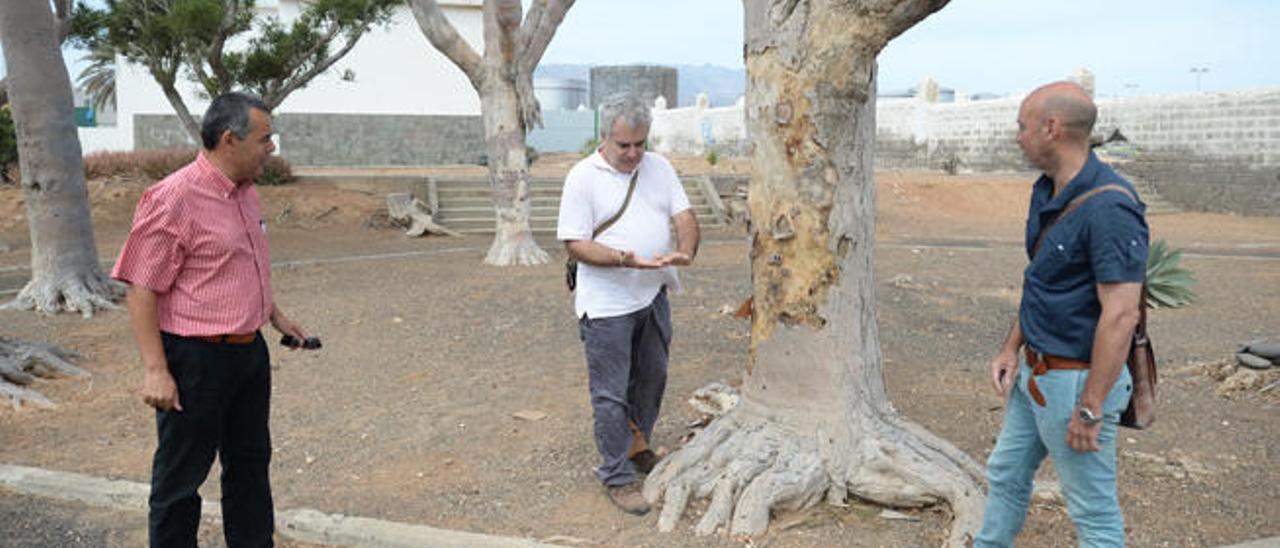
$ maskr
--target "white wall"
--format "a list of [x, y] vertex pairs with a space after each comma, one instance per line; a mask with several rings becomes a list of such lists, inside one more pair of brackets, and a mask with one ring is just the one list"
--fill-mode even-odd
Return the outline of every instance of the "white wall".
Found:
[[[275, 112], [310, 113], [412, 114], [478, 115], [480, 108], [478, 97], [463, 73], [428, 42], [407, 7], [400, 7], [389, 27], [376, 27], [362, 37], [352, 51], [306, 87], [291, 94]], [[173, 114], [173, 110], [160, 88], [145, 68], [117, 59], [117, 125], [113, 127], [79, 128], [84, 153], [105, 150], [132, 150], [134, 146], [134, 114]], [[481, 0], [440, 1], [447, 16], [464, 39], [478, 51], [483, 47]], [[179, 89], [189, 110], [198, 118], [209, 103], [197, 96], [197, 87], [180, 76]], [[293, 20], [298, 14], [298, 0], [260, 3], [259, 10], [268, 13], [277, 12], [283, 21]], [[346, 68], [355, 72], [355, 81], [344, 81], [340, 78]]]
[[722, 153], [746, 153], [746, 134], [742, 100], [733, 106], [710, 108], [705, 95], [699, 95], [695, 106], [671, 109], [656, 108], [652, 111], [653, 117], [649, 139], [657, 152], [675, 152], [700, 155], [712, 150]]
[[[1260, 167], [1280, 167], [1280, 88], [1219, 92], [1210, 92], [1129, 98], [1098, 98], [1099, 116], [1095, 133], [1104, 134], [1118, 127], [1131, 143], [1150, 152], [1191, 150], [1203, 158]], [[888, 165], [916, 162], [926, 168], [932, 156], [939, 154], [957, 155], [965, 165], [980, 169], [1020, 167], [1021, 155], [1015, 143], [1016, 119], [1021, 97], [1009, 97], [991, 100], [949, 103], [931, 103], [918, 99], [881, 100], [877, 104], [877, 164]], [[660, 151], [703, 154], [710, 143], [722, 144], [746, 141], [742, 106], [707, 109], [693, 107], [655, 111], [650, 136]]]

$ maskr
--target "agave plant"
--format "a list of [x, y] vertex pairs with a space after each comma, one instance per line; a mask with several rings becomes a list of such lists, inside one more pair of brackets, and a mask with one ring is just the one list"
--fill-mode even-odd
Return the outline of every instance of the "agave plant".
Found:
[[1170, 251], [1165, 241], [1162, 239], [1157, 241], [1151, 246], [1147, 261], [1146, 275], [1147, 279], [1145, 299], [1149, 308], [1179, 308], [1195, 302], [1196, 296], [1190, 286], [1197, 282], [1189, 271], [1179, 266], [1182, 253], [1179, 249]]

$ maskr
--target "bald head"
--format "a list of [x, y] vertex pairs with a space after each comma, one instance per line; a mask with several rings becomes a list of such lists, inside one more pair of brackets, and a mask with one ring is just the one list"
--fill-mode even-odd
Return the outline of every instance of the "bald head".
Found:
[[1026, 105], [1041, 123], [1055, 117], [1062, 124], [1065, 136], [1073, 140], [1083, 141], [1087, 142], [1097, 117], [1097, 109], [1088, 93], [1076, 83], [1063, 81], [1045, 85], [1032, 92], [1025, 101]]

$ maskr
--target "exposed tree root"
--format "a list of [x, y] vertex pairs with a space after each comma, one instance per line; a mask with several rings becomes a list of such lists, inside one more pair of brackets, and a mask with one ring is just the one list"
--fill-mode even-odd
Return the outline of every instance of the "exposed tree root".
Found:
[[499, 226], [499, 234], [495, 238], [485, 258], [484, 263], [493, 266], [513, 266], [518, 265], [525, 266], [546, 264], [550, 259], [549, 255], [534, 241], [530, 230], [526, 229], [523, 234], [512, 234], [507, 237], [502, 237], [503, 230]]
[[965, 546], [980, 528], [984, 497], [981, 468], [966, 455], [917, 425], [897, 416], [860, 419], [845, 423], [846, 432], [823, 432], [821, 427], [806, 435], [756, 411], [748, 404], [713, 422], [687, 446], [660, 462], [645, 483], [644, 495], [651, 503], [663, 499], [659, 530], [672, 531], [691, 497], [710, 498], [709, 507], [694, 529], [700, 535], [712, 534], [728, 524], [731, 534], [758, 535], [767, 529], [771, 511], [806, 509], [824, 498], [834, 504], [841, 504], [850, 496], [894, 507], [922, 507], [948, 501], [954, 516], [948, 546]]
[[89, 376], [88, 372], [72, 364], [69, 360], [79, 356], [74, 353], [54, 346], [37, 343], [23, 343], [0, 337], [0, 396], [7, 396], [16, 408], [27, 402], [40, 408], [52, 408], [56, 405], [38, 392], [28, 386], [42, 378], [52, 378], [64, 376]]
[[63, 311], [78, 312], [85, 318], [91, 317], [97, 310], [114, 310], [120, 308], [113, 302], [124, 295], [125, 285], [106, 276], [96, 269], [88, 274], [51, 278], [35, 277], [21, 290], [14, 300], [0, 307], [4, 309], [19, 310], [36, 310], [43, 313], [54, 314]]

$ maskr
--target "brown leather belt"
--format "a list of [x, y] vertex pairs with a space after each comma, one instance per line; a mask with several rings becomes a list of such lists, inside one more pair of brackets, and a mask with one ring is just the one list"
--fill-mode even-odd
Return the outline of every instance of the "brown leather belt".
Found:
[[246, 334], [232, 334], [205, 336], [194, 336], [189, 338], [191, 338], [213, 343], [239, 345], [248, 345], [256, 340], [256, 333], [248, 333]]
[[1046, 354], [1035, 351], [1028, 346], [1025, 350], [1026, 361], [1032, 369], [1032, 376], [1028, 381], [1028, 390], [1034, 401], [1043, 408], [1046, 404], [1045, 397], [1036, 384], [1035, 377], [1042, 375], [1053, 369], [1064, 370], [1085, 370], [1090, 369], [1090, 363]]

